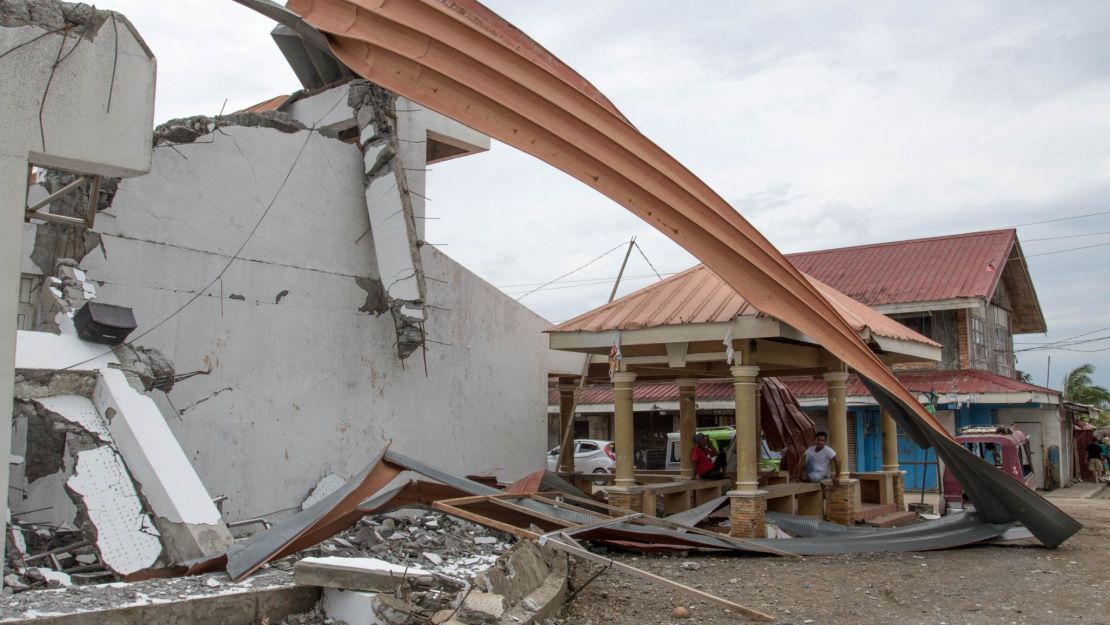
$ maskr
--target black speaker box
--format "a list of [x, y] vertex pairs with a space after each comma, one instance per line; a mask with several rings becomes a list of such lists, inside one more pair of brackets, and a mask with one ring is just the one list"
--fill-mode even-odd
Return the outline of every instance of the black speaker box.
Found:
[[89, 301], [74, 314], [74, 321], [78, 336], [84, 340], [96, 343], [110, 345], [117, 345], [123, 343], [127, 337], [137, 326], [132, 310], [126, 307], [100, 303], [95, 301]]

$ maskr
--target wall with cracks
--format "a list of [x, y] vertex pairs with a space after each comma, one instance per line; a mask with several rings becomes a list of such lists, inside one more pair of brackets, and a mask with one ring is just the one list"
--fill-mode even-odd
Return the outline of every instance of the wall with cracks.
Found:
[[82, 262], [102, 301], [132, 307], [142, 333], [169, 316], [204, 288], [197, 300], [141, 340], [165, 353], [179, 372], [204, 372], [178, 382], [165, 398], [175, 415], [168, 422], [212, 495], [226, 494], [225, 519], [236, 520], [295, 509], [325, 475], [351, 476], [387, 441], [397, 450], [460, 472], [490, 472], [513, 479], [544, 464], [546, 377], [553, 357], [541, 332], [551, 325], [432, 247], [418, 249], [427, 281], [427, 346], [403, 361], [398, 358], [397, 334], [382, 287], [366, 205], [360, 148], [314, 131], [228, 125], [186, 143], [155, 149], [151, 174], [123, 182], [96, 223], [103, 249], [88, 254]]

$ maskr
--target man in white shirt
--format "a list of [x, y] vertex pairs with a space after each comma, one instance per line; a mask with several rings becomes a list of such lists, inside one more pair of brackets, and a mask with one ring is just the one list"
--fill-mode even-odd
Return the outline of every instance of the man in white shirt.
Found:
[[[805, 451], [806, 466], [803, 475], [803, 481], [814, 482], [820, 482], [826, 479], [831, 479], [834, 485], [839, 484], [840, 463], [836, 452], [827, 445], [827, 432], [818, 432], [816, 436], [815, 445], [808, 447]], [[830, 473], [830, 463], [833, 467]]]

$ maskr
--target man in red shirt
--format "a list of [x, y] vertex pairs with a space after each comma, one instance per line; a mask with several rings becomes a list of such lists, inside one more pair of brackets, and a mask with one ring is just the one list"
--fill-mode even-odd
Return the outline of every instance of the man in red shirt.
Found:
[[707, 436], [699, 433], [694, 436], [695, 445], [691, 452], [695, 473], [700, 479], [723, 479], [722, 469], [727, 463], [727, 459], [724, 454], [719, 454], [712, 446]]

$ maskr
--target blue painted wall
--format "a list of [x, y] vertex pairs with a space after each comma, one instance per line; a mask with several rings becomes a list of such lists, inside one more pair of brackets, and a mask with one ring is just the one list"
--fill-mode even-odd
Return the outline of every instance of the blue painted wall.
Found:
[[[882, 449], [880, 413], [877, 407], [855, 407], [849, 409], [849, 418], [856, 418], [857, 470], [865, 472], [882, 470]], [[935, 462], [936, 458], [932, 449], [922, 450], [910, 439], [899, 433], [898, 445], [901, 470], [906, 471], [905, 484], [906, 490], [921, 490], [923, 483], [926, 490], [936, 490], [938, 481]], [[990, 404], [977, 404], [956, 409], [955, 405], [939, 404], [937, 410], [954, 410], [956, 429], [971, 425], [991, 425], [997, 423], [997, 410], [1006, 406]]]

